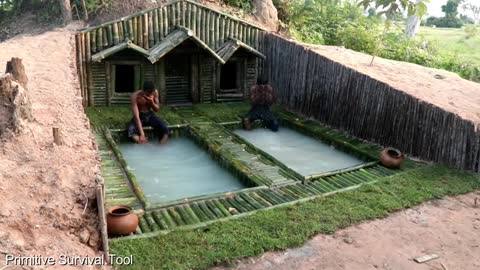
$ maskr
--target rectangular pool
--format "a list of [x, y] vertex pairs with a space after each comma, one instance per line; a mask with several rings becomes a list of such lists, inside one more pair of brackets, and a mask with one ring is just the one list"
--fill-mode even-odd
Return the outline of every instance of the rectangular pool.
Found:
[[323, 143], [320, 141], [293, 130], [282, 126], [278, 132], [273, 132], [267, 129], [259, 128], [250, 131], [246, 131], [241, 129], [236, 130], [233, 132], [259, 149], [270, 155], [291, 169], [304, 176], [333, 171], [356, 166], [365, 163], [365, 162], [351, 155], [336, 149], [331, 145]]
[[204, 151], [191, 140], [187, 137], [181, 137], [172, 139], [165, 145], [161, 145], [152, 139], [148, 144], [141, 145], [132, 143], [120, 143], [119, 147], [129, 167], [137, 179], [147, 199], [151, 203], [157, 203], [190, 197], [230, 191], [246, 188], [244, 184], [225, 169], [218, 164]]

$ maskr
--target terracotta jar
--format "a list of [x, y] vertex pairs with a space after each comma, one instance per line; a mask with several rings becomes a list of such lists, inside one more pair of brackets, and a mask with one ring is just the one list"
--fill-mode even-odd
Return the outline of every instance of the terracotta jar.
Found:
[[130, 207], [122, 205], [116, 205], [118, 206], [113, 206], [108, 209], [107, 220], [107, 230], [110, 235], [127, 235], [135, 231], [138, 225], [139, 220], [137, 216]]
[[380, 154], [380, 162], [385, 166], [389, 168], [399, 168], [401, 165], [405, 157], [401, 151], [395, 148], [390, 147], [386, 147], [388, 148], [383, 149]]

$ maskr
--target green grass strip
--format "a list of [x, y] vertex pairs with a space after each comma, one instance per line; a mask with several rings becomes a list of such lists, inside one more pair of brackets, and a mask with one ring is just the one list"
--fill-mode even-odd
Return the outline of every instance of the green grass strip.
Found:
[[110, 243], [111, 253], [123, 256], [133, 255], [134, 263], [129, 266], [118, 266], [122, 269], [205, 269], [222, 262], [232, 262], [239, 258], [258, 255], [268, 250], [280, 250], [301, 245], [317, 233], [332, 233], [337, 229], [371, 219], [386, 217], [389, 213], [402, 209], [412, 207], [424, 201], [469, 192], [480, 188], [479, 175], [448, 169], [442, 166], [431, 166], [420, 168], [382, 179], [376, 184], [363, 186], [357, 189], [300, 203], [295, 205], [267, 210], [261, 210], [249, 216], [227, 221], [214, 223], [202, 228], [186, 231], [176, 231], [150, 238], [115, 240]]

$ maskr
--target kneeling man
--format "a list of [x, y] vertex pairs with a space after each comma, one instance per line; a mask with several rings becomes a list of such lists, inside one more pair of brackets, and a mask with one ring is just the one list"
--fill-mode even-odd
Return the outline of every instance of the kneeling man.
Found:
[[134, 142], [142, 144], [147, 143], [147, 139], [145, 135], [143, 127], [145, 126], [149, 126], [153, 127], [155, 133], [158, 137], [161, 144], [165, 144], [168, 140], [168, 135], [169, 131], [167, 125], [154, 113], [159, 111], [159, 95], [152, 81], [146, 81], [143, 86], [143, 90], [138, 90], [131, 95], [131, 109], [133, 114], [133, 118], [130, 122], [128, 128], [128, 135]]

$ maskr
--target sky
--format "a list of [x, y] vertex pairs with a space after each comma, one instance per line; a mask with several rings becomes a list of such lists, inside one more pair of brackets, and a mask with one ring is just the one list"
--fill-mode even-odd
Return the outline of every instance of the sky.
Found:
[[[439, 17], [444, 16], [444, 13], [442, 11], [441, 6], [446, 4], [447, 0], [430, 0], [429, 4], [428, 2], [427, 4], [427, 8], [428, 6], [427, 12], [430, 16], [434, 16]], [[479, 4], [480, 0], [466, 0], [465, 3]], [[464, 11], [460, 9], [460, 13], [469, 15], [469, 12], [464, 12]]]

